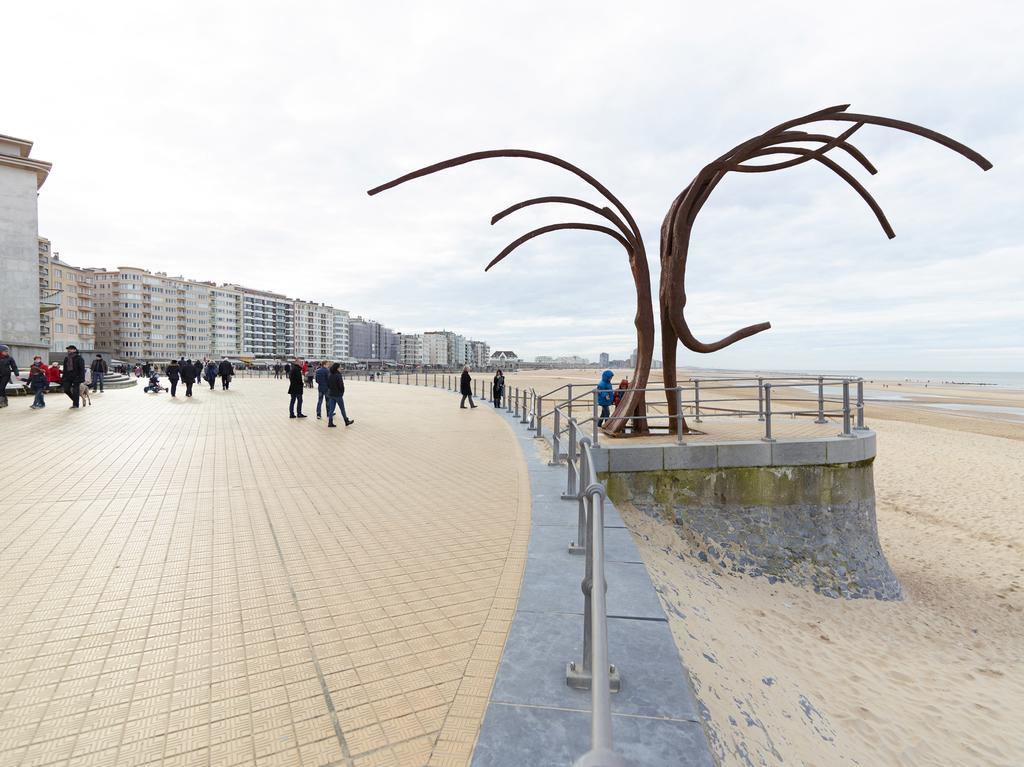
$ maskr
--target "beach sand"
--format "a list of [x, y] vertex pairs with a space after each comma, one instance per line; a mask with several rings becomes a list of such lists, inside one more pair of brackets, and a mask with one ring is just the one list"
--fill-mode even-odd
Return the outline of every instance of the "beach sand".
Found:
[[[1012, 408], [1024, 408], [1024, 391], [877, 383], [868, 385], [868, 425], [879, 434], [875, 476], [880, 543], [907, 594], [904, 602], [848, 601], [827, 598], [791, 585], [719, 572], [693, 557], [673, 528], [627, 506], [621, 509], [664, 604], [674, 636], [706, 714], [705, 724], [714, 750], [723, 765], [986, 765], [1024, 766], [1024, 423], [1014, 421]], [[542, 371], [513, 377], [538, 386], [594, 379], [593, 371]], [[944, 410], [926, 407], [927, 402], [1009, 407], [1011, 411]], [[894, 391], [909, 398], [896, 402], [871, 402], [872, 392]]]

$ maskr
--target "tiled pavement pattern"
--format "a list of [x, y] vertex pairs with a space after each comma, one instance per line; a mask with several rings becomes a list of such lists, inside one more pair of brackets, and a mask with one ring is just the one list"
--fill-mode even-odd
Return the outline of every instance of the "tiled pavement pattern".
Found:
[[286, 381], [237, 379], [229, 392], [198, 387], [193, 400], [143, 394], [140, 388], [94, 395], [94, 406], [71, 412], [63, 395], [49, 395], [46, 411], [29, 411], [29, 398], [13, 398], [0, 419], [0, 764], [7, 765], [467, 765], [517, 600], [530, 526], [528, 479], [516, 439], [506, 423], [484, 409], [459, 411], [456, 397], [439, 391], [351, 382], [346, 400], [354, 427], [329, 429], [314, 417], [307, 389], [307, 420], [286, 418]]

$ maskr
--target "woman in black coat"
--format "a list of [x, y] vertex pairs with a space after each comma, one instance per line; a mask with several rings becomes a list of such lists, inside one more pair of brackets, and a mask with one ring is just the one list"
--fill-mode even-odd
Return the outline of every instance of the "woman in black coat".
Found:
[[[289, 387], [288, 391], [291, 396], [289, 407], [289, 418], [307, 418], [302, 412], [303, 381], [301, 361], [297, 360], [291, 367], [289, 371]], [[295, 412], [297, 403], [297, 413]]]
[[492, 384], [492, 400], [495, 408], [500, 408], [504, 394], [505, 388], [505, 382], [502, 370], [498, 369], [496, 372]]
[[181, 377], [181, 381], [185, 384], [186, 390], [185, 397], [192, 397], [192, 387], [196, 380], [195, 367], [190, 359], [183, 365], [179, 365], [179, 373]]
[[181, 374], [181, 369], [177, 361], [172, 359], [166, 368], [165, 373], [170, 382], [170, 392], [172, 397], [176, 397], [176, 390]]
[[460, 379], [460, 392], [462, 396], [460, 408], [465, 409], [465, 403], [468, 396], [471, 408], [477, 408], [473, 401], [472, 384], [468, 365], [463, 368]]

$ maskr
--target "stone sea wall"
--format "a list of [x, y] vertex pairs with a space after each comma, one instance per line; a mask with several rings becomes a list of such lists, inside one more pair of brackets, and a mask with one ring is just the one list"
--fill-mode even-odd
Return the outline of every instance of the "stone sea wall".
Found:
[[877, 534], [872, 458], [852, 463], [787, 466], [761, 466], [602, 473], [613, 502], [627, 501], [649, 515], [674, 526], [696, 558], [733, 572], [807, 586], [827, 597], [901, 599], [903, 590], [882, 553]]

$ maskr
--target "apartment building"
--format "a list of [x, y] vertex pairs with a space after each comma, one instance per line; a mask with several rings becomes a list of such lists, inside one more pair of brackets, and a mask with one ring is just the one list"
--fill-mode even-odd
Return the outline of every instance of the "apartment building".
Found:
[[58, 253], [53, 251], [49, 239], [38, 238], [40, 314], [40, 340], [49, 347], [51, 357], [63, 357], [67, 345], [75, 345], [82, 353], [95, 351], [96, 346], [96, 320], [94, 308], [93, 270], [75, 267], [62, 261]]
[[241, 292], [232, 286], [218, 286], [213, 283], [206, 283], [210, 290], [210, 320], [211, 356], [215, 358], [228, 357], [233, 359], [241, 356], [243, 345], [243, 301]]
[[294, 355], [294, 304], [293, 300], [281, 294], [255, 290], [236, 285], [230, 285], [238, 290], [242, 298], [242, 351], [245, 356], [271, 358], [286, 358]]
[[293, 301], [293, 346], [295, 355], [310, 360], [328, 360], [333, 357], [335, 342], [334, 338], [335, 316], [334, 308], [325, 304], [299, 300]]
[[402, 365], [407, 366], [418, 367], [426, 364], [426, 359], [424, 351], [424, 336], [421, 334], [409, 334], [398, 334], [398, 362]]
[[487, 367], [490, 362], [490, 347], [486, 342], [471, 340], [467, 342], [468, 349], [467, 352], [467, 363], [477, 369], [482, 369]]
[[378, 322], [357, 316], [349, 319], [349, 335], [350, 357], [360, 361], [397, 361], [398, 357], [397, 334], [391, 329], [385, 327]]
[[334, 309], [334, 345], [333, 354], [328, 358], [338, 362], [347, 362], [351, 359], [350, 355], [349, 332], [349, 325], [350, 317], [348, 311], [340, 309]]
[[132, 267], [119, 267], [115, 270], [96, 269], [89, 270], [94, 288], [94, 303], [96, 315], [96, 348], [118, 358], [130, 360], [165, 360], [181, 356], [200, 359], [211, 353], [211, 285]]
[[426, 365], [433, 367], [444, 367], [448, 366], [448, 341], [446, 333], [435, 331], [423, 333], [423, 354]]

